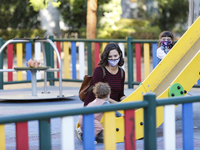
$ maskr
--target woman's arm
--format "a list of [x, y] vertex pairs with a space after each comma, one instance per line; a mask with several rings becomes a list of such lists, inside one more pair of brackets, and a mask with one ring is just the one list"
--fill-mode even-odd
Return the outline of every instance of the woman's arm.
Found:
[[101, 67], [96, 67], [93, 74], [93, 85], [94, 85], [99, 82], [103, 82], [103, 71]]
[[126, 98], [126, 96], [122, 96], [120, 99], [120, 101], [121, 101]]
[[125, 75], [125, 71], [123, 69], [123, 78], [121, 80], [121, 87], [122, 89], [120, 95], [120, 101], [121, 101], [126, 98], [126, 97], [124, 93], [124, 89]]
[[107, 100], [111, 103], [119, 103], [115, 100], [110, 98]]

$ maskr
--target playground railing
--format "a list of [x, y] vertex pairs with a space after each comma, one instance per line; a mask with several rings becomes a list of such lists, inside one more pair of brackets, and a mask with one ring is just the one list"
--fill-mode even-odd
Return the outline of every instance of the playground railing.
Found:
[[[143, 96], [143, 101], [130, 102], [124, 103], [101, 106], [93, 107], [88, 107], [66, 110], [36, 113], [25, 114], [6, 116], [0, 116], [0, 137], [1, 141], [0, 146], [1, 149], [5, 149], [5, 124], [11, 123], [15, 123], [16, 127], [16, 145], [17, 149], [29, 149], [28, 132], [28, 121], [37, 120], [39, 121], [39, 146], [41, 150], [46, 149], [51, 150], [51, 126], [50, 119], [53, 118], [61, 117], [61, 146], [63, 150], [66, 149], [72, 150], [75, 149], [74, 128], [74, 117], [72, 116], [83, 114], [83, 133], [83, 140], [83, 149], [87, 150], [90, 149], [95, 149], [94, 138], [94, 119], [93, 114], [95, 113], [104, 112], [104, 126], [104, 147], [106, 150], [109, 149], [116, 150], [115, 133], [116, 128], [109, 128], [115, 126], [115, 110], [124, 110], [125, 136], [124, 145], [126, 150], [131, 149], [136, 149], [135, 136], [135, 122], [134, 124], [135, 116], [135, 109], [143, 108], [144, 112], [144, 150], [157, 150], [156, 118], [156, 107], [164, 106], [164, 125], [163, 132], [164, 149], [176, 149], [175, 144], [175, 132], [175, 105], [182, 104], [182, 121], [183, 143], [183, 150], [189, 149], [193, 149], [194, 145], [193, 128], [193, 115], [192, 102], [200, 102], [200, 96], [190, 96], [169, 98], [156, 100], [156, 95], [153, 93], [148, 93]], [[106, 119], [107, 116], [110, 119]], [[107, 131], [110, 134], [106, 134]], [[86, 136], [87, 134], [87, 138], [84, 138]]]
[[[92, 39], [94, 40], [86, 39], [54, 39], [53, 36], [48, 37], [54, 42], [58, 49], [61, 56], [63, 69], [62, 81], [78, 82], [82, 82], [84, 75], [87, 74], [92, 75], [92, 67], [97, 66], [99, 61], [100, 54], [105, 46], [109, 42], [114, 42], [118, 43], [123, 52], [125, 59], [125, 63], [123, 67], [127, 73], [126, 74], [125, 84], [128, 84], [128, 88], [133, 88], [134, 85], [138, 85], [145, 77], [143, 75], [143, 71], [146, 77], [150, 72], [151, 63], [150, 62], [150, 51], [156, 51], [156, 46], [157, 40], [133, 40], [131, 36], [126, 39], [109, 39], [111, 40], [103, 39]], [[40, 43], [33, 43], [25, 43], [9, 44], [7, 47], [7, 52], [0, 54], [0, 69], [12, 69], [15, 64], [18, 67], [27, 66], [27, 61], [31, 58], [35, 57], [35, 59], [42, 59], [39, 53], [41, 52], [40, 47], [41, 47]], [[29, 70], [23, 75], [19, 72], [16, 73], [12, 72], [6, 72], [7, 74], [5, 80], [2, 71], [0, 74], [0, 89], [3, 89], [3, 85], [10, 84], [22, 83], [26, 83], [31, 82], [31, 75]], [[46, 43], [45, 44], [47, 62], [47, 66], [54, 68], [58, 68], [57, 62], [53, 49], [50, 44]], [[54, 81], [58, 81], [58, 74], [52, 72], [48, 72], [47, 75], [48, 80], [50, 83], [50, 85], [54, 85]], [[43, 82], [41, 75], [37, 76], [37, 82]], [[0, 47], [7, 41], [3, 41], [3, 39], [0, 39]], [[96, 45], [95, 46], [95, 50], [92, 55], [92, 44]], [[93, 63], [92, 57], [96, 58], [95, 59], [95, 63]], [[155, 50], [152, 50], [152, 43], [153, 43]], [[144, 62], [142, 62], [143, 55], [144, 55]], [[144, 66], [144, 68], [141, 64], [142, 63], [146, 64]], [[144, 54], [143, 51], [142, 47], [144, 47]], [[152, 56], [156, 56], [153, 53]], [[36, 73], [40, 75], [40, 72]], [[142, 69], [143, 67], [144, 71]]]
[[[133, 40], [131, 36], [126, 39], [62, 39], [54, 39], [53, 36], [48, 37], [54, 42], [61, 56], [63, 73], [62, 76], [62, 81], [67, 82], [82, 82], [84, 75], [87, 74], [92, 75], [92, 68], [98, 66], [99, 58], [101, 53], [108, 42], [114, 42], [118, 43], [123, 53], [125, 60], [124, 66], [122, 66], [126, 73], [125, 82], [128, 86], [128, 88], [134, 88], [134, 85], [139, 85], [141, 81], [143, 81], [156, 66], [156, 56], [157, 44], [158, 40]], [[23, 67], [29, 65], [26, 63], [30, 58], [34, 58], [38, 60], [42, 60], [41, 51], [41, 43], [37, 42], [34, 43], [30, 41], [31, 42], [25, 43], [9, 44], [7, 47], [7, 52], [1, 53], [0, 56], [0, 69], [12, 69], [15, 64], [17, 68], [18, 67]], [[29, 70], [23, 74], [21, 72], [0, 72], [0, 89], [3, 89], [3, 85], [9, 84], [24, 83], [31, 83], [31, 74]], [[52, 68], [57, 68], [59, 67], [57, 59], [54, 53], [53, 48], [50, 44], [46, 43], [44, 45], [46, 53], [47, 65]], [[54, 85], [54, 82], [59, 80], [59, 73], [51, 72], [47, 72], [47, 80], [49, 81], [50, 85]], [[41, 82], [45, 81], [41, 75], [41, 72], [37, 72], [37, 81]], [[0, 38], [0, 46], [7, 42]], [[92, 52], [92, 44], [94, 44], [96, 49]], [[7, 77], [3, 75], [7, 73]], [[195, 87], [199, 87], [196, 84]]]

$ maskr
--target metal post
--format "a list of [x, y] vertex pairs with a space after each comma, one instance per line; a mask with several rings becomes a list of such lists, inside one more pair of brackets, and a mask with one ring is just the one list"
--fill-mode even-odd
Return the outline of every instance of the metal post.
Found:
[[156, 95], [153, 93], [148, 93], [144, 95], [144, 100], [148, 102], [148, 107], [144, 108], [144, 144], [145, 150], [156, 150], [157, 148], [156, 131]]
[[195, 21], [199, 16], [199, 0], [194, 0], [194, 13], [193, 18], [194, 16], [193, 20]]
[[132, 37], [128, 37], [127, 40], [127, 52], [128, 66], [128, 88], [133, 88], [132, 81], [133, 83], [133, 47], [131, 41], [134, 39]]
[[[52, 47], [49, 43], [45, 43], [45, 47], [46, 55], [47, 66], [52, 67], [50, 68], [54, 68], [54, 52]], [[52, 72], [47, 72], [47, 77], [49, 81], [51, 86], [54, 86], [54, 79], [53, 81], [54, 77], [54, 73]], [[49, 36], [49, 40], [50, 38], [53, 42], [53, 36]]]
[[189, 0], [189, 11], [188, 18], [189, 16], [188, 21], [188, 28], [191, 26], [194, 21], [194, 0]]
[[[43, 54], [44, 64], [42, 64], [46, 67], [47, 60], [46, 59], [46, 54], [44, 44], [44, 42], [40, 42], [41, 44]], [[44, 93], [48, 93], [47, 90], [47, 73], [45, 69], [44, 74]]]
[[[3, 72], [0, 72], [0, 89], [3, 89]], [[3, 69], [3, 50], [1, 54], [0, 52], [0, 69]], [[4, 39], [0, 38], [0, 48], [3, 44], [3, 40]]]
[[39, 120], [39, 134], [40, 146], [40, 150], [51, 150], [51, 135], [50, 120], [48, 119], [46, 120]]
[[91, 46], [91, 42], [88, 42], [87, 45], [87, 55], [88, 59], [87, 57], [88, 61], [88, 75], [92, 75], [92, 53]]
[[32, 96], [37, 96], [37, 86], [36, 73], [37, 72], [36, 69], [31, 69], [32, 81], [31, 79], [32, 85]]

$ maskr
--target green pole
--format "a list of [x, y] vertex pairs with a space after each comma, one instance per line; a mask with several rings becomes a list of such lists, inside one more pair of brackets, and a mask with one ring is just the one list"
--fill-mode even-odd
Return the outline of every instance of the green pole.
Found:
[[156, 132], [156, 95], [153, 93], [148, 93], [143, 96], [144, 100], [148, 102], [148, 106], [146, 107], [144, 107], [144, 144], [145, 150], [155, 150], [157, 149]]
[[91, 46], [91, 42], [88, 42], [87, 45], [87, 50], [88, 64], [88, 75], [92, 75], [92, 53]]
[[[45, 48], [46, 56], [47, 66], [52, 67], [50, 68], [54, 68], [54, 53], [53, 48], [49, 43], [45, 43]], [[54, 72], [47, 72], [47, 78], [50, 83], [51, 86], [54, 86], [54, 79], [53, 81], [54, 77]], [[53, 36], [49, 36], [49, 39], [53, 41]]]
[[[3, 89], [3, 83], [4, 85], [3, 80], [3, 72], [0, 72], [0, 89]], [[2, 53], [0, 55], [0, 69], [3, 69], [3, 50]], [[0, 48], [3, 44], [3, 40], [4, 39], [0, 38]]]
[[128, 88], [133, 88], [132, 81], [133, 83], [133, 47], [131, 41], [134, 39], [132, 37], [128, 37], [127, 40], [127, 52], [128, 66]]
[[40, 150], [51, 150], [51, 135], [50, 120], [48, 119], [46, 120], [39, 120], [39, 134], [40, 146]]

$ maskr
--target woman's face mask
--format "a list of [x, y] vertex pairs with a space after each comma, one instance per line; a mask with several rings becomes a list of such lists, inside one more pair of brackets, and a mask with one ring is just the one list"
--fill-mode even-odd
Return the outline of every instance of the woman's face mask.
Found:
[[120, 58], [116, 59], [108, 59], [108, 63], [113, 67], [117, 65], [119, 63], [120, 59]]

